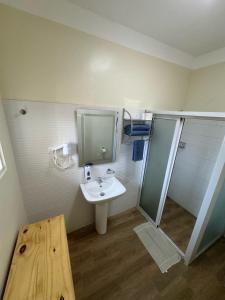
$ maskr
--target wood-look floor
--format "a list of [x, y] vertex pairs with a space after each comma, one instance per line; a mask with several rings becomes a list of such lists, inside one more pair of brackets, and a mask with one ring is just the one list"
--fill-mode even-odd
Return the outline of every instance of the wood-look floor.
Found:
[[164, 209], [161, 221], [160, 227], [175, 243], [183, 252], [185, 252], [191, 236], [196, 220], [197, 219], [186, 210], [180, 206], [170, 198], [167, 198]]
[[147, 300], [151, 299], [156, 300], [221, 300], [225, 299], [225, 242], [223, 238], [197, 259], [188, 267], [181, 262], [174, 266], [166, 273], [162, 274], [132, 229], [137, 225], [147, 221], [134, 209], [110, 219], [107, 234], [103, 236], [99, 235], [92, 229], [71, 233], [68, 237], [71, 262], [76, 294], [76, 300], [86, 299], [91, 300]]

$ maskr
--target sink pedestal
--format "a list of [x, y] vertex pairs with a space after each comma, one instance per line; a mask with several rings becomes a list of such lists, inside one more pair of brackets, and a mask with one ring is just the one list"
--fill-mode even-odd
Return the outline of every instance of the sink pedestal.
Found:
[[105, 203], [97, 204], [95, 206], [95, 221], [96, 231], [100, 234], [105, 234], [107, 231], [107, 226], [108, 208], [108, 204], [107, 202], [103, 202]]
[[96, 180], [81, 184], [80, 185], [83, 194], [88, 203], [92, 203], [95, 207], [95, 221], [96, 231], [100, 234], [105, 234], [107, 230], [108, 205], [112, 200], [118, 197], [126, 192], [126, 188], [120, 182], [117, 178], [113, 176], [114, 177], [103, 178], [99, 178], [102, 180]]

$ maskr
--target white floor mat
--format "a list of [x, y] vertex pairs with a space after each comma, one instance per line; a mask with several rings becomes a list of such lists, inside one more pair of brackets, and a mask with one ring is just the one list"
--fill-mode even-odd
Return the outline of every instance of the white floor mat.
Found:
[[162, 273], [167, 272], [168, 269], [172, 266], [177, 263], [181, 260], [181, 256], [180, 255], [173, 244], [169, 241], [159, 229], [155, 227], [150, 223], [144, 223], [134, 228], [134, 230], [145, 247], [156, 263], [160, 269]]

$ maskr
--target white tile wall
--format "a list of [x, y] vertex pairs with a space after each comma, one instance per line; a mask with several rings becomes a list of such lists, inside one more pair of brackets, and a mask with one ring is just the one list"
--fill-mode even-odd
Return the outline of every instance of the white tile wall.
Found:
[[194, 215], [197, 216], [199, 210], [209, 181], [222, 140], [225, 134], [225, 121], [199, 120], [191, 119], [186, 121], [182, 133], [181, 140], [186, 143], [185, 149], [179, 149], [177, 155], [173, 172], [169, 188], [168, 195], [171, 198]]
[[[31, 222], [59, 214], [65, 214], [66, 222], [68, 231], [74, 230], [93, 222], [94, 212], [94, 206], [86, 202], [83, 197], [80, 190], [79, 185], [83, 178], [83, 168], [78, 168], [78, 155], [74, 155], [75, 165], [73, 168], [63, 171], [56, 169], [49, 161], [48, 148], [65, 143], [73, 143], [77, 144], [77, 136], [75, 118], [76, 105], [25, 101], [5, 100], [4, 105], [11, 136], [20, 179], [24, 196], [26, 209], [28, 214], [29, 220]], [[111, 202], [109, 210], [110, 216], [136, 206], [137, 202], [142, 162], [134, 162], [131, 160], [132, 156], [132, 145], [121, 145], [117, 159], [115, 163], [93, 166], [93, 174], [97, 176], [104, 175], [108, 167], [115, 170], [117, 176], [127, 188], [127, 192], [119, 198]], [[22, 107], [27, 109], [27, 115], [20, 115], [19, 111]]]

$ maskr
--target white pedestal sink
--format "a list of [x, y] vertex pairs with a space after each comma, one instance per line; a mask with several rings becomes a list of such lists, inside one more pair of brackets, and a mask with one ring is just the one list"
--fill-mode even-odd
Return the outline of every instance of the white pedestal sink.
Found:
[[84, 184], [80, 184], [81, 189], [86, 200], [90, 203], [95, 204], [95, 221], [96, 229], [99, 234], [105, 234], [107, 230], [108, 205], [109, 201], [110, 201], [126, 192], [126, 188], [122, 185], [118, 179], [114, 177], [108, 178], [101, 178]]

